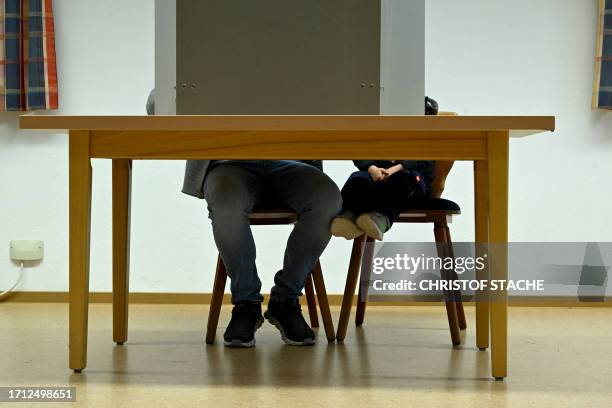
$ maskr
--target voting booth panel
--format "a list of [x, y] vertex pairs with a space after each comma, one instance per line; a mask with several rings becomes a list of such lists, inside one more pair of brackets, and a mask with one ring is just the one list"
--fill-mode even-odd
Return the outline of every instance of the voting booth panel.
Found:
[[340, 0], [331, 2], [323, 0], [262, 0], [257, 2], [246, 0], [201, 0], [161, 1], [156, 2], [156, 104], [160, 114], [423, 114], [425, 9], [423, 0]]

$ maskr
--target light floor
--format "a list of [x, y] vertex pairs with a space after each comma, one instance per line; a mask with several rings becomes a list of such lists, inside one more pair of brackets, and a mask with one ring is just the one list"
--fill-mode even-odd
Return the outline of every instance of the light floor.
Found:
[[[207, 347], [202, 339], [207, 306], [133, 305], [130, 311], [130, 338], [124, 347], [115, 346], [111, 337], [111, 306], [103, 304], [91, 304], [88, 367], [82, 374], [73, 374], [67, 367], [67, 305], [3, 303], [0, 307], [0, 386], [52, 385], [77, 387], [77, 403], [60, 406], [117, 407], [183, 406], [188, 407], [313, 407], [324, 406], [345, 407], [439, 407], [612, 407], [612, 309], [582, 308], [510, 308], [509, 378], [504, 382], [495, 382], [490, 379], [489, 351], [479, 352], [474, 345], [473, 309], [467, 309], [469, 326], [463, 347], [451, 348], [443, 307], [370, 307], [364, 327], [358, 330], [351, 326], [344, 345], [328, 344], [320, 328], [317, 346], [308, 348], [296, 348], [284, 345], [275, 329], [266, 322], [257, 334], [257, 347], [253, 349], [228, 349], [219, 344]], [[230, 309], [224, 306], [220, 322], [219, 338], [226, 325]]]

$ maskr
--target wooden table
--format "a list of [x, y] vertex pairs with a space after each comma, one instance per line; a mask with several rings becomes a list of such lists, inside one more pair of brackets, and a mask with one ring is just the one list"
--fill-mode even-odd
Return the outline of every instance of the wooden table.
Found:
[[[528, 117], [518, 116], [215, 116], [49, 116], [27, 115], [19, 117], [21, 129], [69, 130], [69, 367], [78, 373], [86, 367], [89, 279], [90, 219], [92, 177], [91, 158], [113, 159], [113, 340], [122, 345], [127, 339], [130, 198], [132, 160], [167, 159], [324, 159], [335, 160], [364, 159], [392, 159], [469, 160], [474, 162], [475, 216], [475, 242], [507, 243], [508, 237], [508, 174], [509, 138], [529, 135], [554, 130], [556, 118], [548, 116]], [[490, 332], [493, 377], [501, 379], [507, 376], [507, 298], [504, 294], [495, 302], [479, 302], [476, 307], [477, 345], [480, 349], [488, 348]], [[490, 279], [507, 279], [507, 252], [499, 251], [490, 262]]]

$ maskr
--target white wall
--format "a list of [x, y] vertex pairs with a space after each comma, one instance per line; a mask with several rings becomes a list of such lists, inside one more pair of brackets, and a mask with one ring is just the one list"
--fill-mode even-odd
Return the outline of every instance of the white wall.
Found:
[[[427, 0], [427, 93], [440, 101], [442, 109], [468, 114], [557, 114], [557, 132], [511, 142], [510, 238], [515, 241], [610, 241], [612, 192], [612, 113], [590, 111], [596, 16], [595, 1], [565, 0], [516, 1], [488, 0]], [[147, 0], [118, 1], [55, 0], [61, 113], [84, 114], [142, 114], [147, 93], [154, 83], [154, 2]], [[12, 239], [43, 239], [47, 245], [45, 261], [28, 269], [20, 291], [67, 290], [67, 148], [65, 136], [17, 131], [15, 114], [1, 114], [0, 125], [0, 288], [6, 288], [16, 275], [17, 266], [8, 259], [8, 241]], [[203, 202], [180, 194], [183, 164], [179, 162], [136, 162], [134, 173], [131, 288], [135, 291], [210, 292], [216, 253]], [[108, 292], [111, 287], [110, 162], [94, 160], [91, 290]], [[447, 196], [461, 203], [464, 213], [452, 226], [454, 240], [473, 240], [471, 164], [458, 163], [447, 184]], [[266, 292], [283, 257], [279, 249], [290, 231], [288, 227], [258, 227], [255, 233], [258, 244], [258, 264]], [[351, 244], [337, 239], [331, 243], [322, 260], [330, 293], [342, 293]], [[400, 226], [387, 235], [387, 240], [431, 240], [432, 234], [427, 226]], [[348, 163], [326, 163], [326, 168], [339, 184], [352, 169]]]

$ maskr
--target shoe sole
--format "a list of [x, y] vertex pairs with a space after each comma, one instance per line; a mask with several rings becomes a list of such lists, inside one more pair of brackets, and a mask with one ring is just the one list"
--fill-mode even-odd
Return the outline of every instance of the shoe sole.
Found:
[[331, 232], [333, 236], [340, 237], [344, 238], [348, 240], [352, 240], [362, 235], [364, 231], [360, 229], [357, 225], [347, 218], [337, 217], [332, 221], [331, 226]]
[[[239, 339], [233, 339], [230, 341], [224, 340], [224, 346], [232, 348], [250, 348], [255, 346], [256, 342], [255, 338], [253, 338], [253, 340], [249, 342], [244, 342]], [[261, 327], [264, 321], [264, 317], [260, 317], [258, 321], [255, 326], [254, 334], [255, 334], [257, 330]]]
[[363, 214], [358, 217], [356, 221], [358, 226], [366, 233], [366, 235], [377, 240], [382, 241], [384, 236], [383, 232], [380, 229], [377, 225], [368, 214]]
[[301, 342], [297, 342], [289, 339], [285, 334], [281, 324], [267, 311], [264, 313], [264, 317], [274, 326], [278, 329], [281, 335], [282, 340], [287, 344], [293, 346], [310, 346], [315, 344], [315, 339], [306, 339]]

